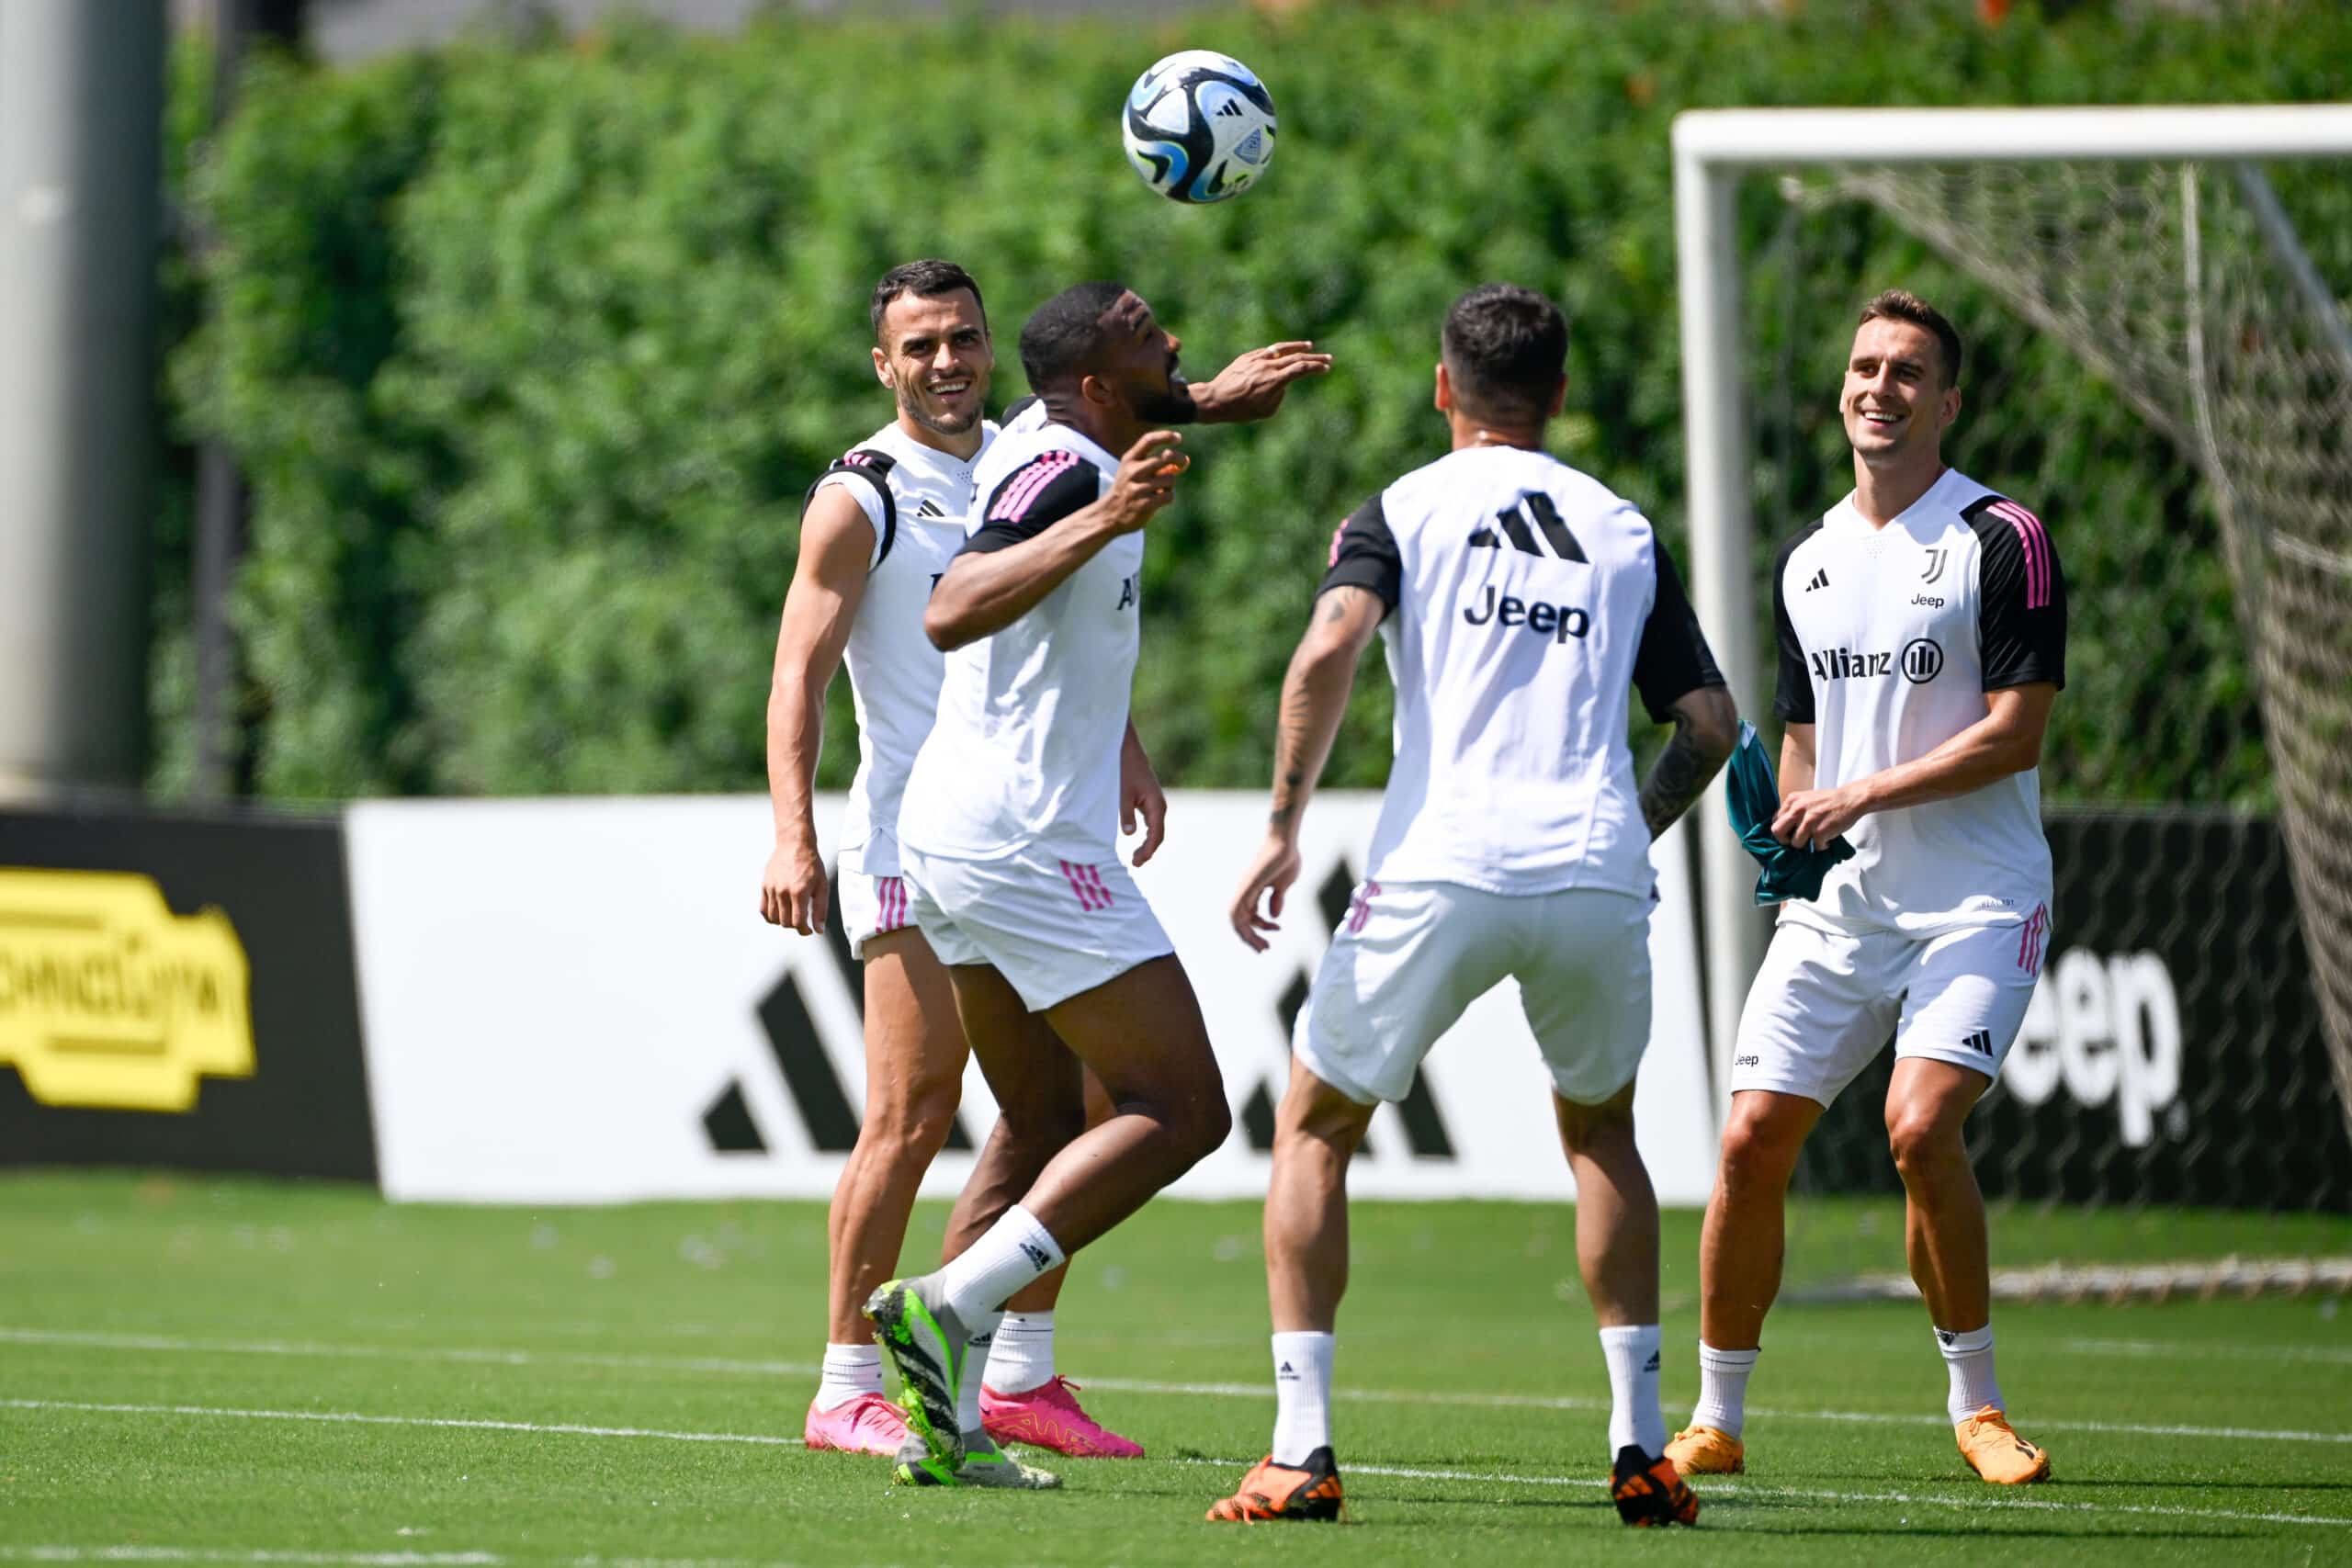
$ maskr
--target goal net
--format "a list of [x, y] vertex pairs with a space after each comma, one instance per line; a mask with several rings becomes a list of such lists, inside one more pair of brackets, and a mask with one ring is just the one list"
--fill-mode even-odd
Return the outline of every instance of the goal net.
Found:
[[[2056, 943], [2026, 1037], [1973, 1129], [1988, 1192], [2030, 1199], [2345, 1210], [2346, 1128], [2352, 1125], [2352, 109], [1728, 111], [1683, 116], [1676, 130], [1694, 585], [1747, 712], [1770, 705], [1768, 564], [1779, 540], [1851, 486], [1835, 400], [1859, 305], [1883, 287], [1909, 288], [1953, 316], [1968, 346], [1962, 416], [1946, 441], [1949, 460], [2048, 518], [2069, 571], [2069, 689], [2053, 721], [2042, 777], [2060, 883]], [[1711, 1033], [1720, 1085], [1739, 999], [1766, 934], [1719, 811], [1704, 824]], [[1826, 1122], [1808, 1182], [1835, 1192], [1892, 1186], [1877, 1116], [1883, 1066]]]

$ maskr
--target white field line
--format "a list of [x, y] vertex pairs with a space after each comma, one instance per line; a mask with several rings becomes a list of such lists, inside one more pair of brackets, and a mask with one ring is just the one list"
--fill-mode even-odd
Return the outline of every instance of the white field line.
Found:
[[2341, 1348], [2217, 1344], [2190, 1341], [2158, 1341], [2097, 1338], [2069, 1338], [2058, 1342], [2058, 1348], [2071, 1355], [2140, 1358], [2175, 1356], [2190, 1362], [2201, 1358], [2221, 1358], [2352, 1365], [2352, 1348]]
[[[374, 1416], [345, 1412], [283, 1412], [182, 1405], [111, 1404], [0, 1398], [0, 1408], [52, 1410], [493, 1430], [541, 1435], [607, 1437], [797, 1447], [801, 1439], [784, 1437], [437, 1417]], [[2013, 1510], [2101, 1515], [2131, 1515], [2342, 1528], [2352, 1527], [2352, 1517], [2174, 1506], [2059, 1501], [2005, 1495], [1971, 1498], [1896, 1492], [1857, 1492], [1709, 1482], [1702, 1495], [1904, 1505], [1953, 1508], [1986, 1515]], [[232, 1561], [265, 1562], [352, 1564], [356, 1568], [489, 1568], [502, 1560], [487, 1554], [365, 1554], [249, 1553], [218, 1557], [166, 1548], [54, 1549], [58, 1551], [174, 1552], [156, 1561]], [[1603, 1483], [1589, 1476], [1524, 1475], [1394, 1466], [1350, 1465], [1347, 1471], [1358, 1474], [1480, 1484], [1597, 1487]], [[688, 1568], [640, 1560], [582, 1560], [576, 1568]], [[1201, 1458], [1178, 1461], [1190, 1465], [1245, 1469], [1242, 1460]], [[0, 1549], [0, 1560], [18, 1549]]]
[[695, 1432], [589, 1425], [547, 1424], [474, 1418], [379, 1416], [343, 1412], [282, 1411], [167, 1404], [89, 1402], [0, 1397], [0, 1408], [152, 1415], [482, 1430], [538, 1434], [644, 1438], [691, 1442], [801, 1447], [803, 1438], [769, 1435]]
[[40, 1562], [227, 1562], [251, 1564], [321, 1564], [342, 1568], [494, 1568], [507, 1560], [490, 1552], [426, 1553], [403, 1551], [368, 1552], [331, 1552], [297, 1550], [187, 1548], [161, 1546], [0, 1546], [0, 1561]]
[[[36, 1546], [0, 1546], [0, 1561], [42, 1563], [229, 1563], [260, 1565], [318, 1565], [322, 1568], [500, 1568], [517, 1560], [492, 1551], [441, 1552], [339, 1552], [286, 1549], [239, 1549], [112, 1545], [92, 1546], [40, 1545]], [[673, 1559], [587, 1556], [572, 1558], [532, 1558], [520, 1560], [564, 1564], [566, 1568], [795, 1568], [792, 1563], [734, 1559]]]
[[[1893, 1503], [1992, 1513], [2014, 1509], [2090, 1514], [2130, 1514], [2223, 1520], [2352, 1527], [2352, 1517], [2199, 1508], [2174, 1506], [2055, 1501], [1999, 1493], [1978, 1497], [1926, 1495], [1899, 1492], [1849, 1492], [1826, 1489], [1763, 1486], [1747, 1483], [1721, 1483], [1712, 1476], [1700, 1479], [1702, 1501], [1718, 1496], [1847, 1502]], [[1533, 1475], [1503, 1475], [1459, 1471], [1349, 1464], [1342, 1473], [1479, 1483], [1509, 1483], [1517, 1484], [1600, 1488], [1607, 1483], [1599, 1478]], [[1246, 1467], [1248, 1461], [1196, 1459], [1178, 1462]]]
[[336, 1568], [492, 1568], [506, 1560], [494, 1551], [282, 1551], [276, 1550], [240, 1550], [236, 1547], [0, 1547], [0, 1563], [331, 1563]]
[[[747, 1376], [816, 1376], [821, 1370], [812, 1363], [455, 1348], [339, 1345], [301, 1342], [206, 1340], [111, 1333], [0, 1327], [0, 1344], [50, 1345], [180, 1353], [406, 1359], [521, 1367], [538, 1365], [704, 1372]], [[2323, 1431], [2032, 1417], [2025, 1423], [2035, 1430], [2103, 1434], [2352, 1445], [2352, 1431]], [[1607, 1411], [1609, 1401], [1590, 1397], [1524, 1395], [1465, 1391], [1401, 1391], [1335, 1388], [1332, 1397], [1351, 1403], [1398, 1404], [1488, 1409]], [[1267, 1400], [1272, 1389], [1260, 1384], [1087, 1378], [1083, 1385], [1110, 1393]], [[1939, 1427], [1950, 1424], [1945, 1416], [1749, 1406], [1750, 1416], [1849, 1424]]]

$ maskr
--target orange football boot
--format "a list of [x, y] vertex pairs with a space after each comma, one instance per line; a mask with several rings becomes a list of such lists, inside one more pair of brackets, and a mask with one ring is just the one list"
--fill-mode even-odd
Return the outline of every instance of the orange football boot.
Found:
[[1276, 1464], [1271, 1454], [1250, 1471], [1234, 1495], [1214, 1504], [1205, 1516], [1209, 1522], [1254, 1522], [1285, 1520], [1335, 1521], [1342, 1507], [1342, 1488], [1332, 1449], [1327, 1445], [1314, 1450], [1301, 1468]]
[[1956, 1441], [1965, 1461], [1985, 1482], [2000, 1484], [2019, 1484], [2041, 1482], [2051, 1475], [2051, 1462], [2046, 1451], [2015, 1432], [2002, 1410], [1988, 1404], [1955, 1427]]
[[1694, 1525], [1701, 1502], [1682, 1480], [1670, 1458], [1652, 1460], [1638, 1447], [1630, 1444], [1620, 1450], [1612, 1470], [1610, 1493], [1623, 1523], [1637, 1528], [1663, 1527], [1673, 1524]]

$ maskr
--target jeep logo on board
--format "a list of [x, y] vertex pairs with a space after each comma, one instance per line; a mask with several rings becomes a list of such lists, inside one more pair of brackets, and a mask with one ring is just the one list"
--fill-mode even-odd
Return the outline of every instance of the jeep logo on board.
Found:
[[2074, 1102], [2089, 1109], [2114, 1101], [2124, 1145], [2139, 1148], [2154, 1141], [2157, 1112], [2169, 1111], [2165, 1131], [2177, 1136], [2186, 1123], [2177, 1101], [2181, 1085], [2182, 1026], [2177, 992], [2169, 969], [2155, 953], [2144, 952], [2104, 957], [2078, 948], [2062, 953], [2038, 983], [2017, 1042], [2002, 1066], [2001, 1083], [2027, 1105], [2041, 1104], [2063, 1084]]

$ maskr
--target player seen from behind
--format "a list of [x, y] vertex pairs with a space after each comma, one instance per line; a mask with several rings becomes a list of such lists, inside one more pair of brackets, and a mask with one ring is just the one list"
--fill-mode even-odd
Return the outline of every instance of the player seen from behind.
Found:
[[[969, 536], [932, 594], [924, 626], [948, 655], [938, 715], [910, 772], [899, 825], [910, 908], [949, 975], [966, 1032], [1002, 1111], [950, 1220], [944, 1269], [877, 1289], [866, 1308], [907, 1389], [910, 1438], [896, 1474], [909, 1483], [954, 1483], [988, 1447], [978, 1416], [979, 1356], [1009, 1298], [1132, 1213], [1224, 1140], [1232, 1118], [1195, 997], [1170, 942], [1117, 855], [1123, 751], [1136, 744], [1127, 709], [1138, 645], [1144, 525], [1170, 500], [1185, 463], [1176, 432], [1153, 427], [1198, 418], [1258, 419], [1273, 413], [1291, 382], [1329, 367], [1307, 344], [1280, 344], [1245, 355], [1197, 393], [1177, 374], [1178, 344], [1135, 293], [1112, 283], [1067, 289], [1037, 310], [1021, 333], [1022, 361], [1044, 413], [1001, 436], [979, 462]], [[1114, 1109], [1097, 1126], [1085, 1127], [1080, 1064], [1094, 1071]], [[1017, 1484], [1052, 1484], [1038, 1472], [1016, 1470]], [[1154, 820], [1137, 859], [1159, 842]]]
[[[860, 1305], [895, 1267], [920, 1180], [954, 1125], [967, 1049], [944, 971], [909, 915], [896, 832], [907, 770], [933, 720], [944, 661], [922, 629], [930, 588], [963, 542], [975, 463], [998, 432], [983, 416], [994, 356], [978, 286], [961, 266], [926, 259], [891, 268], [876, 285], [870, 305], [875, 374], [896, 398], [896, 418], [830, 468], [810, 491], [779, 634], [769, 705], [768, 758], [776, 840], [762, 882], [763, 916], [803, 934], [823, 931], [836, 893], [853, 956], [862, 958], [866, 1090], [864, 1118], [831, 1205], [828, 1337], [820, 1388], [805, 1418], [808, 1448], [895, 1456], [907, 1433], [900, 1409], [882, 1393], [879, 1356]], [[1053, 1368], [1053, 1307], [1065, 1274], [1057, 1269], [1021, 1292], [989, 1354], [982, 1416], [995, 1433], [1072, 1454], [1128, 1457], [1142, 1450], [1089, 1418]], [[812, 796], [827, 686], [847, 657], [862, 749], [841, 832], [839, 887], [831, 887], [813, 829]], [[1128, 755], [1127, 794], [1142, 798], [1154, 820], [1165, 807], [1140, 749]]]
[[1702, 1392], [1690, 1423], [1668, 1450], [1685, 1472], [1742, 1471], [1745, 1393], [1781, 1271], [1785, 1192], [1804, 1142], [1827, 1105], [1894, 1037], [1895, 1056], [1883, 1117], [1906, 1197], [1906, 1252], [1949, 1372], [1948, 1410], [1964, 1461], [1988, 1483], [2030, 1483], [2049, 1475], [2049, 1456], [2012, 1430], [1995, 1374], [1984, 1205], [1962, 1136], [1966, 1115], [1993, 1081], [2024, 1020], [2050, 938], [2051, 858], [2041, 823], [2037, 771], [2047, 718], [2064, 677], [2065, 586], [2048, 531], [2032, 513], [1945, 465], [1939, 441], [1961, 410], [1962, 343], [1949, 321], [1915, 296], [1890, 290], [1864, 307], [1847, 363], [1839, 408], [1853, 454], [1855, 490], [1781, 548], [1772, 578], [1779, 650], [1776, 710], [1786, 722], [1774, 834], [1784, 844], [1824, 845], [1844, 834], [1856, 853], [1830, 870], [1816, 898], [1788, 901], [1739, 1022], [1720, 1166], [1702, 1238]]
[[[1452, 452], [1391, 484], [1341, 525], [1311, 618], [1283, 684], [1270, 829], [1229, 911], [1240, 940], [1262, 951], [1300, 869], [1299, 824], [1343, 717], [1361, 649], [1379, 633], [1396, 693], [1396, 758], [1366, 871], [1295, 1021], [1291, 1080], [1279, 1110], [1264, 1226], [1278, 1407], [1272, 1450], [1207, 1517], [1219, 1521], [1336, 1518], [1341, 1494], [1329, 1416], [1336, 1316], [1348, 1271], [1346, 1168], [1379, 1102], [1403, 1100], [1427, 1051], [1480, 995], [1512, 976], [1552, 1079], [1556, 1123], [1577, 1184], [1577, 1257], [1611, 1380], [1611, 1489], [1622, 1517], [1636, 1526], [1692, 1522], [1699, 1504], [1667, 1461], [1659, 1402], [1658, 1215], [1634, 1134], [1634, 1074], [1650, 1038], [1651, 841], [1684, 812], [1732, 750], [1738, 717], [1662, 542], [1634, 505], [1541, 450], [1544, 430], [1565, 399], [1566, 323], [1556, 305], [1532, 290], [1498, 283], [1469, 291], [1445, 319], [1434, 397], [1451, 429]], [[1632, 692], [1675, 732], [1647, 781], [1637, 786], [1626, 734]]]

